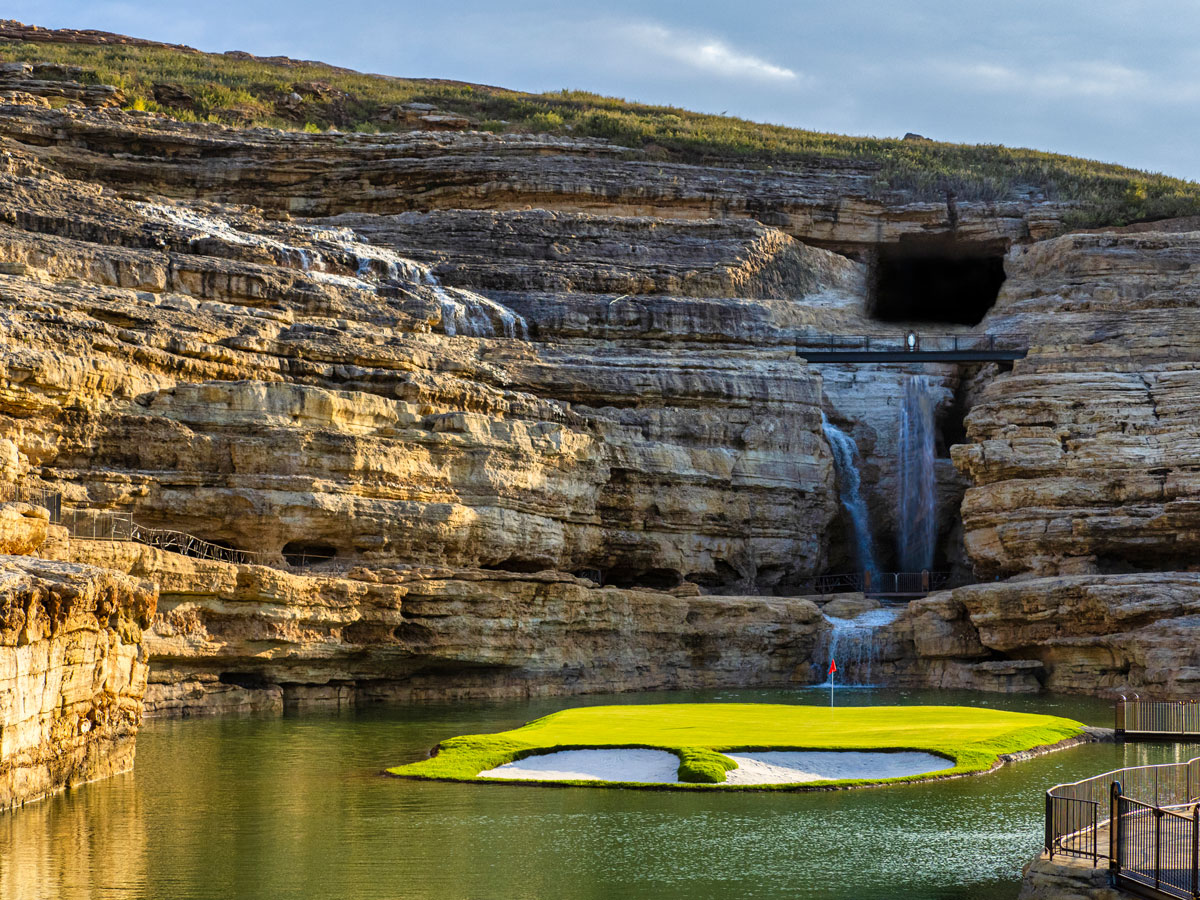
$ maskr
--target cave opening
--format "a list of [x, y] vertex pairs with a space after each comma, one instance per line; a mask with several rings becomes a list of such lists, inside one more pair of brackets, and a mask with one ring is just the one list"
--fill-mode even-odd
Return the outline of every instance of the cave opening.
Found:
[[972, 326], [979, 324], [994, 304], [1005, 277], [1004, 265], [1005, 243], [960, 241], [950, 237], [910, 236], [878, 247], [873, 267], [868, 312], [873, 319], [888, 322], [922, 322]]
[[554, 565], [541, 561], [511, 557], [499, 562], [481, 565], [480, 569], [491, 571], [500, 571], [521, 574], [531, 574], [551, 569]]
[[679, 586], [684, 579], [677, 570], [665, 568], [638, 569], [631, 567], [614, 567], [607, 570], [604, 575], [604, 584], [626, 589], [645, 588], [655, 590], [669, 590]]
[[296, 567], [302, 567], [315, 565], [329, 561], [336, 557], [337, 549], [330, 544], [293, 541], [286, 544], [282, 549], [282, 554], [289, 565]]

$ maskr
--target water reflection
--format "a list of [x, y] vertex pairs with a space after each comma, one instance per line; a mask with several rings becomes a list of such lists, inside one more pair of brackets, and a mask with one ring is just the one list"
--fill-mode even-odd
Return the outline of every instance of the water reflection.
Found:
[[[697, 794], [418, 783], [379, 777], [382, 767], [421, 757], [436, 741], [452, 735], [509, 728], [563, 706], [675, 699], [826, 702], [827, 694], [725, 691], [561, 699], [523, 703], [373, 708], [333, 715], [155, 722], [142, 732], [136, 771], [0, 817], [0, 894], [5, 900], [175, 898], [439, 898], [714, 898], [1014, 898], [1022, 866], [1039, 844], [1044, 787], [1125, 764], [1186, 759], [1200, 748], [1169, 745], [1092, 745], [1006, 768], [992, 775], [927, 785], [823, 794]], [[956, 702], [1059, 713], [1107, 725], [1109, 704], [1089, 699], [858, 690], [837, 697], [839, 704]]]

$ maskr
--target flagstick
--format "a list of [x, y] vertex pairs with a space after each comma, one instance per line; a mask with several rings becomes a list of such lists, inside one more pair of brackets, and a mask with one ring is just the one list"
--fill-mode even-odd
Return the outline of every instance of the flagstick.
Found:
[[836, 675], [836, 671], [831, 671], [830, 676], [830, 702], [831, 710], [834, 706], [834, 682]]

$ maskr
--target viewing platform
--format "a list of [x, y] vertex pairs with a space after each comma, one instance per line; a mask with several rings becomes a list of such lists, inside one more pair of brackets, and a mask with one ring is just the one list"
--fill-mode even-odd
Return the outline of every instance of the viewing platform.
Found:
[[903, 335], [816, 335], [797, 339], [796, 355], [811, 363], [913, 363], [932, 362], [939, 363], [1012, 362], [1027, 357], [1029, 342], [1027, 336], [1015, 334], [933, 334], [910, 331]]

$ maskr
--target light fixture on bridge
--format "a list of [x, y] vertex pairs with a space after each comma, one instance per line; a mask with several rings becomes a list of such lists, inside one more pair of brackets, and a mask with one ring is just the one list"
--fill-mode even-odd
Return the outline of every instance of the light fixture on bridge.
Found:
[[914, 330], [907, 333], [905, 344], [906, 348], [909, 352], [916, 352], [919, 348], [919, 342], [917, 334]]

